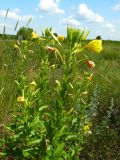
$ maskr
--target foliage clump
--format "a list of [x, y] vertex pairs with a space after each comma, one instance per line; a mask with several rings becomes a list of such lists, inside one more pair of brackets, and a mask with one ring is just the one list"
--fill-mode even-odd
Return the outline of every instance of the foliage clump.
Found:
[[[62, 42], [64, 39], [62, 35], [60, 39], [53, 33], [51, 29], [45, 30], [43, 38], [37, 35], [33, 30], [29, 29], [29, 33], [26, 35], [26, 29], [22, 28], [18, 35], [21, 33], [26, 40], [18, 41], [14, 45], [14, 50], [19, 56], [18, 63], [19, 77], [14, 81], [17, 86], [16, 105], [16, 109], [12, 115], [11, 114], [12, 118], [9, 125], [4, 125], [4, 129], [6, 133], [1, 142], [2, 146], [2, 150], [1, 155], [3, 158], [7, 157], [17, 159], [23, 159], [60, 160], [64, 159], [69, 160], [74, 159], [78, 159], [81, 151], [86, 140], [92, 133], [92, 119], [94, 115], [91, 111], [93, 106], [90, 102], [88, 97], [89, 89], [92, 81], [93, 75], [91, 69], [95, 67], [94, 63], [84, 54], [84, 50], [87, 49], [91, 50], [91, 52], [95, 52], [100, 53], [102, 46], [101, 39], [100, 44], [98, 40], [94, 40], [86, 45], [82, 45], [82, 41], [86, 39], [88, 32], [77, 29], [68, 26], [67, 31], [67, 46], [68, 47], [64, 48]], [[26, 66], [27, 60], [27, 52], [34, 51], [34, 46], [39, 43], [40, 49], [40, 54], [42, 55], [39, 66], [38, 74], [37, 78], [30, 82], [28, 80], [24, 70]], [[88, 72], [84, 70], [80, 76], [79, 73], [79, 64], [82, 63], [90, 67], [90, 71]], [[84, 55], [82, 60], [80, 60], [78, 54]], [[64, 54], [60, 49], [65, 50]], [[27, 41], [29, 38], [32, 41]]]

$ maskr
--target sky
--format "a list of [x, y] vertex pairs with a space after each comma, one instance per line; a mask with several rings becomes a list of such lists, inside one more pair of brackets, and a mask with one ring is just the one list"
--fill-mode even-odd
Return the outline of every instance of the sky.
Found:
[[[94, 39], [95, 37], [99, 35], [103, 38], [101, 39], [114, 40], [120, 40], [120, 0], [1, 0], [0, 5], [0, 33], [3, 33], [3, 29], [5, 25], [6, 27], [6, 33], [9, 34], [16, 34], [16, 31], [14, 31], [15, 26], [17, 22], [18, 21], [19, 21], [17, 31], [21, 27], [26, 25], [30, 18], [32, 18], [31, 23], [30, 21], [29, 27], [33, 28], [37, 33], [41, 35], [41, 31], [48, 27], [52, 27], [54, 31], [60, 35], [66, 35], [66, 27], [69, 25], [79, 29], [84, 30], [90, 31], [88, 38]], [[9, 10], [7, 17], [8, 18], [5, 18], [6, 12], [8, 8]]]

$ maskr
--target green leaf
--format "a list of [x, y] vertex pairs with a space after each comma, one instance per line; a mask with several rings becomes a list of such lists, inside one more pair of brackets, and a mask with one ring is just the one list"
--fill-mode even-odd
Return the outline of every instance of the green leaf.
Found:
[[59, 138], [66, 133], [64, 133], [65, 128], [67, 128], [67, 126], [65, 125], [59, 130], [61, 131], [58, 131], [54, 137], [54, 141], [55, 140]]
[[7, 153], [1, 152], [0, 151], [0, 156], [5, 156], [6, 154]]
[[3, 126], [10, 131], [14, 132], [13, 131], [12, 128], [8, 126]]
[[46, 112], [47, 113], [43, 113], [43, 115], [45, 115], [52, 119], [54, 119], [54, 118], [51, 114]]
[[56, 36], [50, 31], [49, 32], [55, 41], [61, 46], [61, 44]]
[[42, 139], [38, 139], [30, 141], [29, 140], [28, 145], [40, 143]]
[[84, 47], [80, 48], [78, 48], [73, 51], [74, 54], [77, 54], [81, 52], [86, 48]]
[[72, 148], [71, 153], [72, 151], [71, 156], [72, 158], [75, 154], [75, 148]]
[[72, 125], [77, 122], [77, 118], [74, 118], [72, 121]]
[[12, 137], [16, 142], [16, 138], [17, 139], [24, 133], [22, 131], [17, 134], [12, 135]]
[[70, 135], [66, 137], [65, 140], [75, 139], [79, 136], [75, 135]]
[[39, 117], [38, 115], [37, 118], [36, 116], [30, 124], [31, 129], [33, 127], [34, 127], [38, 126], [40, 122]]
[[86, 40], [86, 39], [90, 32], [89, 31], [85, 31], [83, 37], [82, 35], [82, 40]]
[[54, 156], [59, 156], [63, 154], [64, 150], [65, 143], [64, 142], [59, 145], [58, 146], [54, 151]]
[[24, 149], [26, 150], [22, 150], [23, 156], [26, 157], [30, 157], [32, 155], [28, 152], [34, 149]]
[[39, 116], [36, 116], [30, 124], [29, 127], [32, 128], [45, 128], [43, 121], [42, 122], [39, 118]]
[[17, 129], [22, 129], [26, 126], [23, 125], [21, 125], [17, 127], [19, 128]]
[[45, 109], [48, 108], [48, 105], [45, 105], [39, 108], [39, 112], [40, 112]]
[[47, 156], [45, 157], [43, 157], [45, 158], [41, 160], [50, 160], [48, 156]]

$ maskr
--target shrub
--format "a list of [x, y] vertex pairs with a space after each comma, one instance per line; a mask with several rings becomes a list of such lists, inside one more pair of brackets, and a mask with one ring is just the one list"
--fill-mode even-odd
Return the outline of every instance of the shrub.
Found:
[[17, 39], [26, 40], [31, 40], [31, 35], [33, 31], [33, 29], [31, 28], [21, 27], [17, 33], [16, 37], [17, 35]]

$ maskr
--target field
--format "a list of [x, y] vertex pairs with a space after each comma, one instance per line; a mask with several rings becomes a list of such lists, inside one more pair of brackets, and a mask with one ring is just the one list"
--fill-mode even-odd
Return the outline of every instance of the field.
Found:
[[[119, 138], [120, 126], [120, 41], [103, 41], [103, 50], [98, 54], [86, 49], [82, 51], [75, 57], [69, 52], [69, 40], [66, 39], [60, 42], [62, 46], [57, 43], [55, 37], [51, 34], [53, 40], [50, 39], [47, 43], [42, 40], [40, 42], [36, 40], [31, 42], [24, 41], [22, 45], [17, 44], [15, 40], [0, 39], [0, 107], [0, 136], [2, 141], [4, 135], [10, 134], [5, 130], [3, 128], [3, 124], [12, 124], [12, 115], [18, 115], [19, 117], [18, 108], [24, 106], [24, 107], [31, 106], [35, 107], [42, 106], [43, 110], [39, 108], [39, 113], [38, 115], [37, 109], [33, 110], [29, 109], [26, 114], [25, 108], [23, 109], [24, 111], [19, 110], [20, 114], [25, 114], [31, 115], [34, 111], [34, 116], [29, 119], [29, 122], [33, 123], [36, 115], [36, 117], [40, 114], [51, 113], [45, 115], [41, 119], [50, 123], [44, 125], [52, 125], [54, 133], [58, 133], [61, 134], [58, 140], [55, 135], [54, 143], [49, 145], [49, 151], [42, 150], [38, 144], [38, 142], [44, 144], [39, 138], [35, 140], [34, 146], [32, 141], [27, 147], [33, 147], [37, 146], [46, 155], [40, 159], [48, 160], [51, 156], [53, 160], [60, 160], [64, 159], [60, 153], [66, 155], [66, 160], [70, 160], [80, 157], [80, 159], [91, 160], [120, 160], [120, 142]], [[24, 149], [20, 156], [24, 159], [22, 155], [23, 152], [24, 157], [34, 159], [38, 158], [37, 149], [33, 151], [27, 150], [25, 143]], [[67, 112], [72, 112], [72, 107], [77, 105], [83, 109], [79, 111], [79, 115], [75, 112], [73, 110], [73, 115], [70, 114], [70, 119], [67, 119]], [[86, 134], [91, 133], [85, 136], [82, 130], [75, 130], [76, 128], [70, 130], [65, 128], [66, 124], [70, 124], [72, 121], [73, 127], [82, 127]], [[29, 104], [19, 104], [19, 99], [23, 91]], [[95, 68], [89, 68], [85, 62], [85, 58], [95, 63]], [[39, 88], [34, 91], [34, 83], [31, 90], [27, 88], [30, 83], [35, 81]], [[6, 142], [10, 149], [5, 148], [0, 150], [1, 152], [5, 149], [7, 157], [12, 147], [8, 144], [12, 141], [9, 140]], [[79, 137], [79, 144], [75, 144], [77, 140], [76, 135], [78, 136], [76, 132], [81, 133], [81, 137]], [[15, 151], [17, 152], [20, 150], [16, 146], [19, 138], [13, 142], [15, 142]], [[46, 135], [43, 130], [42, 134], [43, 137], [48, 136], [49, 141], [45, 143], [51, 143], [48, 135]], [[46, 48], [49, 50], [44, 50], [44, 46], [54, 46], [55, 48]], [[61, 132], [63, 131], [68, 132], [69, 138], [63, 138], [67, 135]], [[81, 44], [85, 46], [89, 41], [84, 40]], [[83, 96], [86, 94], [88, 96], [80, 98], [83, 99], [78, 103], [80, 99], [79, 95]], [[57, 116], [56, 121], [52, 120], [51, 116]], [[81, 117], [80, 121], [81, 125], [79, 126], [77, 118]], [[19, 125], [21, 121], [17, 119], [15, 124]], [[55, 106], [54, 112], [49, 108]], [[56, 48], [59, 50], [59, 52], [53, 53]], [[34, 128], [34, 131], [38, 132], [38, 128]], [[86, 78], [88, 79], [89, 76], [89, 82], [86, 82]], [[50, 127], [48, 127], [49, 134], [53, 134], [49, 131]], [[63, 56], [68, 56], [68, 60]], [[69, 91], [73, 98], [69, 96]], [[75, 154], [79, 152], [79, 157]], [[56, 155], [52, 157], [51, 153]], [[58, 148], [57, 143], [59, 144], [60, 148]], [[15, 43], [19, 48], [15, 47]], [[70, 139], [70, 135], [74, 139]], [[70, 146], [67, 149], [66, 145]], [[61, 128], [57, 127], [59, 124]], [[66, 144], [63, 143], [67, 140]], [[14, 152], [13, 157], [16, 155]], [[71, 57], [67, 55], [71, 54]], [[71, 156], [67, 153], [71, 153]], [[61, 133], [58, 132], [60, 129]], [[20, 136], [24, 139], [25, 137]], [[36, 121], [35, 125], [37, 125]]]

